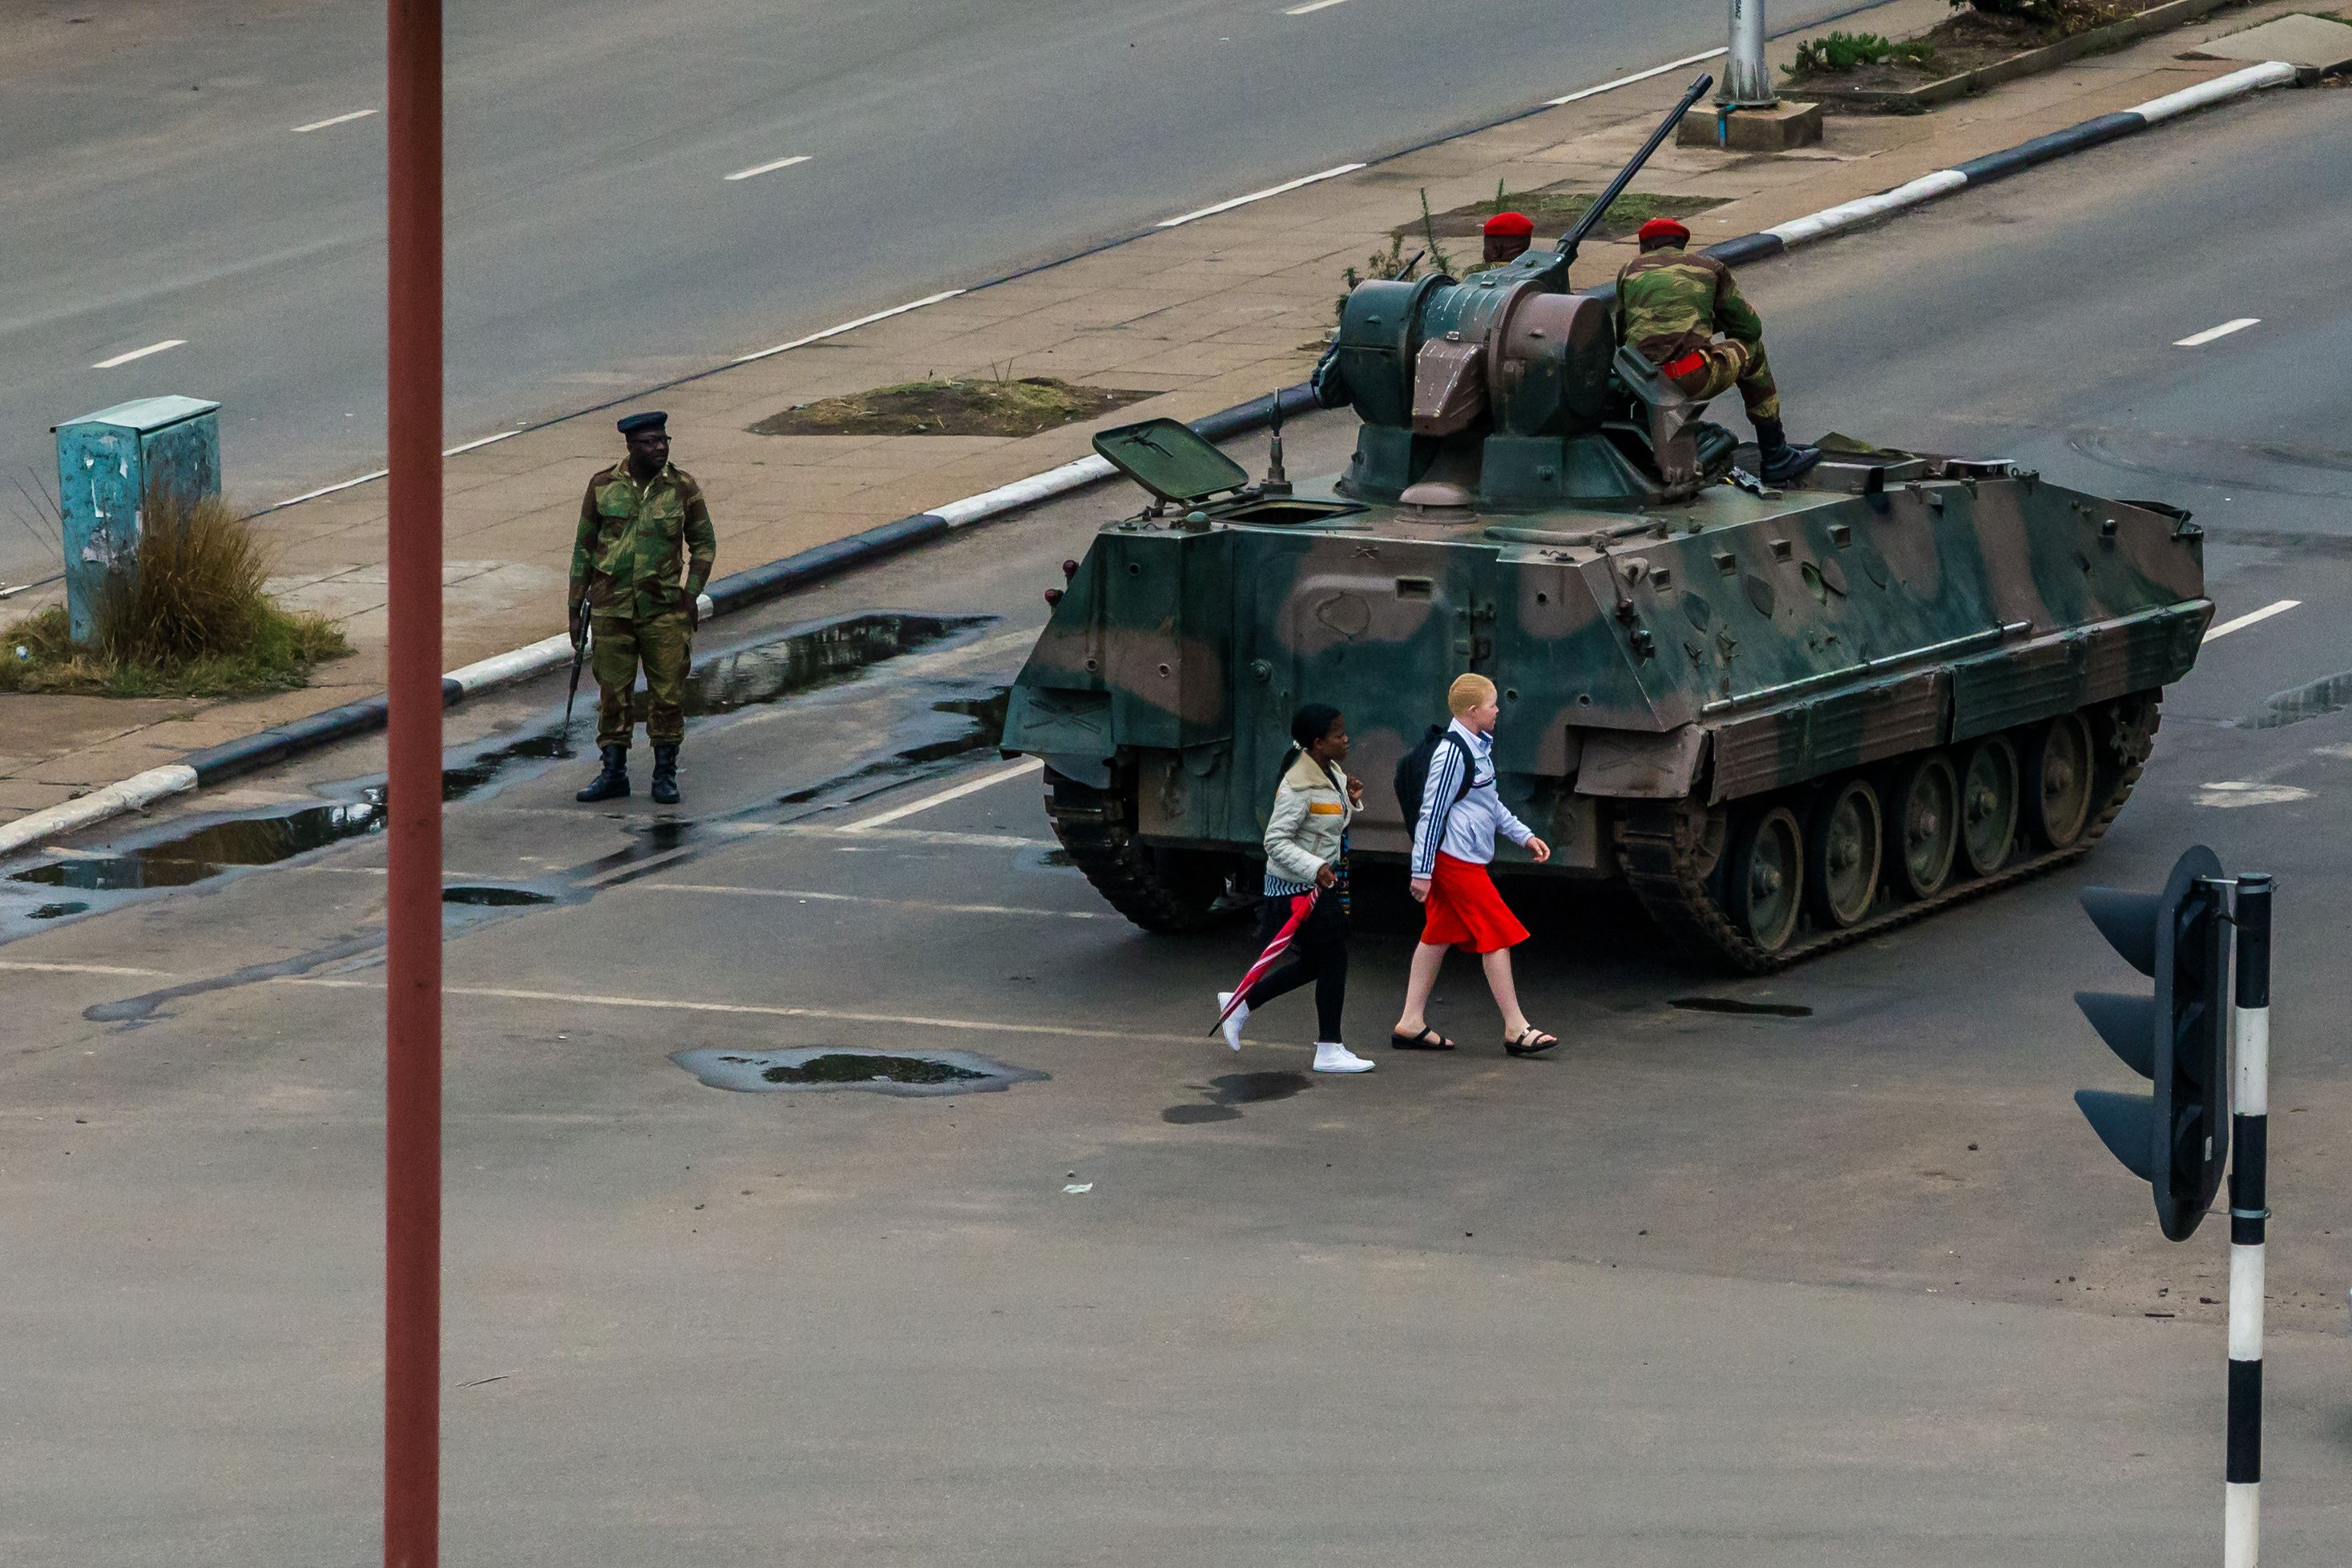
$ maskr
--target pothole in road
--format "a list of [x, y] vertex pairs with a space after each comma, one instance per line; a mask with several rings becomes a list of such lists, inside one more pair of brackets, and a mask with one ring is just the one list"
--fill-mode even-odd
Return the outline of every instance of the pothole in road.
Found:
[[89, 906], [86, 902], [68, 902], [43, 904], [30, 912], [28, 918], [35, 920], [47, 920], [60, 918], [86, 912]]
[[1049, 1075], [960, 1051], [869, 1051], [849, 1047], [823, 1045], [774, 1051], [746, 1051], [704, 1049], [677, 1053], [670, 1059], [708, 1086], [739, 1092], [806, 1092], [864, 1091], [898, 1096], [931, 1096], [1000, 1091], [1016, 1082], [1044, 1081]]
[[1804, 1005], [1748, 1001], [1733, 998], [1710, 997], [1690, 997], [1672, 999], [1668, 1005], [1676, 1009], [1740, 1016], [1754, 1016], [1785, 1018], [1808, 1018], [1813, 1015], [1814, 1009]]

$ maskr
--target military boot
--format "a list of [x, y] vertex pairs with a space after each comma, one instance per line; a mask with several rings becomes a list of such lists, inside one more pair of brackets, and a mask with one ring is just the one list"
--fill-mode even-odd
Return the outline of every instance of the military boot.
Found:
[[1822, 453], [1818, 447], [1793, 445], [1788, 442], [1782, 422], [1777, 418], [1754, 420], [1763, 481], [1772, 486], [1786, 486], [1801, 476], [1822, 460]]
[[656, 744], [653, 748], [654, 762], [650, 788], [651, 800], [657, 804], [674, 805], [679, 802], [680, 797], [676, 776], [678, 744]]
[[579, 802], [595, 802], [629, 797], [631, 789], [626, 770], [627, 746], [606, 746], [599, 748], [604, 768], [592, 783], [574, 796]]

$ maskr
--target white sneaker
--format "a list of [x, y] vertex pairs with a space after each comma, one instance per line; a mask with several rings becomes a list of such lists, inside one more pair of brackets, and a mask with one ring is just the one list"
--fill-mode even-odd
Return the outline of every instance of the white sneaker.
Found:
[[[1220, 1027], [1230, 1048], [1237, 1052], [1242, 1049], [1242, 1029], [1251, 1011], [1249, 1005], [1244, 1002], [1234, 1008], [1230, 1015], [1225, 1017]], [[1232, 1000], [1233, 993], [1222, 992], [1217, 994], [1217, 1001], [1221, 1010]]]
[[1313, 1071], [1323, 1072], [1355, 1073], [1370, 1071], [1377, 1066], [1373, 1061], [1355, 1055], [1343, 1045], [1334, 1042], [1317, 1042]]

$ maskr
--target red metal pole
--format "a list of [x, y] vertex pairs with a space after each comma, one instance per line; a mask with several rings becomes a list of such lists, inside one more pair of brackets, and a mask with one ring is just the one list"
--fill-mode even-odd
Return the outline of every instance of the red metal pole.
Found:
[[387, 1568], [437, 1568], [441, 1224], [441, 623], [443, 375], [442, 26], [440, 0], [388, 0], [388, 371], [389, 556], [386, 1240], [383, 1560]]

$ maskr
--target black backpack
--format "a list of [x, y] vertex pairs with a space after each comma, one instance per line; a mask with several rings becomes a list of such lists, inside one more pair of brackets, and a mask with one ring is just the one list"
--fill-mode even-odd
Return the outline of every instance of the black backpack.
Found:
[[1402, 757], [1393, 775], [1393, 786], [1408, 831], [1417, 822], [1437, 747], [1448, 743], [1464, 753], [1463, 788], [1444, 806], [1445, 814], [1467, 793], [1475, 770], [1467, 747], [1445, 727], [1432, 725], [1423, 737]]

